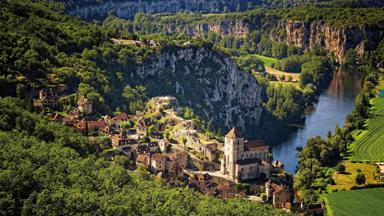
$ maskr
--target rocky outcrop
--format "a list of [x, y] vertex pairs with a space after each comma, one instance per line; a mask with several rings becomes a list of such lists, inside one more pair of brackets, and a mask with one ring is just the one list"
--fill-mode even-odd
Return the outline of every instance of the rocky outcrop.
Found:
[[[250, 33], [250, 29], [248, 25], [241, 19], [237, 20], [233, 19], [226, 19], [220, 21], [216, 23], [202, 23], [196, 24], [192, 23], [180, 24], [176, 24], [175, 22], [161, 23], [153, 23], [157, 26], [153, 29], [161, 29], [165, 31], [161, 31], [170, 34], [174, 34], [185, 33], [185, 35], [194, 37], [201, 38], [209, 32], [214, 32], [221, 36], [225, 36], [230, 35], [236, 37], [242, 38], [247, 37]], [[138, 23], [136, 31], [140, 32], [141, 30], [140, 25]]]
[[212, 122], [215, 126], [223, 129], [227, 129], [234, 126], [244, 128], [248, 125], [258, 125], [261, 116], [262, 108], [262, 88], [257, 82], [253, 76], [248, 73], [239, 70], [236, 65], [229, 57], [211, 50], [210, 48], [185, 47], [170, 49], [152, 56], [141, 65], [136, 68], [135, 73], [132, 73], [132, 79], [138, 79], [145, 83], [149, 91], [153, 96], [160, 95], [169, 95], [174, 96], [179, 100], [182, 105], [190, 105], [196, 113], [208, 122]]
[[301, 21], [293, 21], [289, 20], [289, 21], [284, 22], [286, 33], [286, 41], [289, 43], [305, 49], [309, 49], [318, 46], [322, 47], [334, 54], [337, 60], [342, 61], [348, 49], [356, 49], [357, 53], [362, 56], [365, 50], [369, 49], [371, 47], [375, 47], [374, 42], [378, 42], [382, 36], [380, 34], [377, 27], [374, 28], [365, 26], [354, 26], [350, 27], [334, 26], [329, 24], [324, 21], [314, 21], [310, 23], [305, 23]]
[[92, 4], [89, 3], [85, 5], [77, 4], [68, 9], [70, 14], [79, 16], [85, 19], [97, 18], [107, 16], [112, 11], [114, 11], [118, 17], [125, 18], [133, 18], [136, 13], [170, 13], [185, 12], [210, 13], [217, 13], [229, 11], [243, 11], [252, 8], [258, 4], [259, 4], [259, 0], [233, 0], [229, 1], [225, 0], [129, 0], [110, 0], [101, 2], [96, 1]]

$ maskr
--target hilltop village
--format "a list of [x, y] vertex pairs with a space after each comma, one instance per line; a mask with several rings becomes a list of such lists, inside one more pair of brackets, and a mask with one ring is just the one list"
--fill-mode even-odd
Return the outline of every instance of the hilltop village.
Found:
[[[152, 98], [147, 104], [144, 111], [138, 111], [134, 116], [121, 112], [112, 116], [108, 115], [96, 117], [93, 109], [93, 105], [86, 97], [82, 96], [77, 99], [77, 107], [69, 112], [48, 112], [51, 120], [59, 122], [73, 128], [79, 133], [87, 136], [92, 140], [97, 139], [102, 140], [102, 144], [99, 148], [106, 160], [112, 160], [118, 155], [123, 155], [130, 159], [130, 170], [141, 169], [146, 170], [168, 184], [174, 186], [192, 188], [205, 194], [223, 198], [241, 197], [265, 203], [270, 203], [276, 207], [292, 211], [294, 207], [294, 192], [292, 188], [292, 177], [284, 172], [283, 165], [278, 161], [272, 161], [272, 156], [268, 145], [262, 140], [246, 140], [238, 128], [233, 128], [224, 136], [224, 143], [206, 135], [192, 120], [187, 120], [181, 117], [181, 106], [176, 98], [167, 96]], [[65, 91], [60, 88], [41, 89], [33, 101], [34, 109], [42, 111], [53, 110], [59, 107], [60, 92]]]

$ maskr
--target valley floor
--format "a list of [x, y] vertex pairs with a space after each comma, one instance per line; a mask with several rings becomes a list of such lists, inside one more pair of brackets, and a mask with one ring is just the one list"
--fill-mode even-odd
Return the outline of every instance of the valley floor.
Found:
[[327, 214], [337, 216], [367, 216], [382, 215], [384, 211], [384, 188], [373, 188], [371, 189], [357, 190], [341, 192], [328, 194], [326, 197], [327, 209], [328, 210]]

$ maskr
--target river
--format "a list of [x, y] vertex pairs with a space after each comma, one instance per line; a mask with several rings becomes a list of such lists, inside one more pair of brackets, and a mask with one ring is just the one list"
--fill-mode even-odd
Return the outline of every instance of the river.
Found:
[[332, 81], [328, 89], [322, 91], [319, 97], [319, 100], [312, 111], [306, 114], [306, 118], [303, 127], [290, 135], [287, 140], [279, 144], [272, 146], [272, 151], [274, 160], [279, 160], [284, 164], [285, 170], [292, 174], [295, 172], [297, 164], [296, 152], [296, 148], [300, 146], [304, 146], [309, 138], [319, 135], [325, 137], [329, 131], [333, 131], [337, 123], [341, 127], [342, 127], [348, 114], [353, 110], [355, 98], [361, 89], [361, 80], [359, 77], [351, 75], [347, 73], [338, 72], [335, 73]]

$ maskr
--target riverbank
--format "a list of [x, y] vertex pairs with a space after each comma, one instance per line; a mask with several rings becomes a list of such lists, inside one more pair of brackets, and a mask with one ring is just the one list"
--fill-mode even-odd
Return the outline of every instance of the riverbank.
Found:
[[287, 140], [272, 146], [272, 151], [275, 159], [280, 161], [285, 165], [285, 169], [290, 173], [294, 173], [298, 162], [296, 156], [296, 148], [300, 147], [304, 147], [308, 139], [317, 135], [325, 137], [329, 131], [332, 131], [336, 125], [344, 125], [347, 115], [353, 110], [355, 98], [361, 90], [361, 79], [357, 76], [340, 71], [335, 73], [329, 87], [321, 92], [317, 104], [314, 105], [314, 109], [310, 112], [306, 114], [304, 124], [289, 136]]

